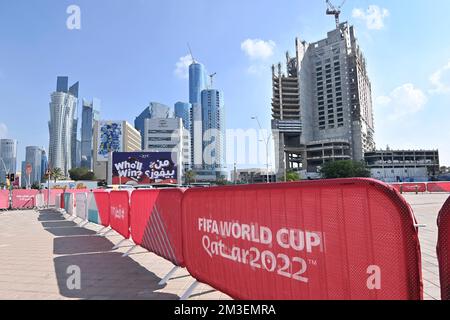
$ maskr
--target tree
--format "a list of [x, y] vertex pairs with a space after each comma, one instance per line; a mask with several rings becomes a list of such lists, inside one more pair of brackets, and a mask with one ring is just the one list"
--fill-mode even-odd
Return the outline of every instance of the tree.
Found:
[[370, 177], [371, 175], [370, 171], [367, 169], [366, 165], [362, 162], [353, 161], [349, 160], [345, 160], [341, 161], [327, 162], [321, 169], [320, 172], [325, 180], [326, 179], [348, 178], [361, 177]]
[[68, 171], [71, 179], [75, 181], [79, 181], [81, 180], [88, 181], [92, 181], [96, 180], [95, 174], [91, 171], [86, 168], [74, 168]]
[[50, 170], [50, 179], [54, 179], [55, 184], [58, 181], [56, 180], [60, 180], [64, 178], [65, 178], [63, 172], [62, 174], [62, 170], [59, 168], [54, 168]]
[[190, 171], [185, 172], [185, 178], [186, 182], [188, 185], [192, 183], [194, 180], [195, 182], [196, 177], [196, 173], [194, 171], [190, 170]]
[[34, 182], [31, 187], [31, 189], [36, 190], [41, 190], [41, 184], [38, 182]]
[[300, 181], [301, 179], [300, 175], [297, 172], [290, 170], [286, 172], [286, 180], [284, 176], [283, 176], [281, 181], [292, 182]]

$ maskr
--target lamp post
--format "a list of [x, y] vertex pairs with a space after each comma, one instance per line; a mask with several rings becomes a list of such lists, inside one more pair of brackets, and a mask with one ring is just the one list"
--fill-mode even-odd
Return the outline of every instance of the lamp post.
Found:
[[[266, 168], [267, 172], [266, 173], [267, 179], [267, 183], [270, 183], [269, 170], [269, 147], [270, 139], [272, 136], [272, 134], [271, 134], [266, 138], [268, 139], [264, 139], [266, 143]], [[252, 119], [252, 120], [256, 120], [261, 131], [262, 131], [262, 127], [257, 116], [253, 116]]]

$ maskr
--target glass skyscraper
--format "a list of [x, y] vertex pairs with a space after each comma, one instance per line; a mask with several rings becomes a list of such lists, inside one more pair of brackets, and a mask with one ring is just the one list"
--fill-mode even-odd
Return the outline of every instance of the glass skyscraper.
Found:
[[100, 120], [100, 109], [101, 105], [100, 100], [94, 98], [92, 102], [87, 101], [83, 99], [82, 108], [82, 114], [81, 137], [81, 167], [93, 170], [93, 136], [94, 122]]
[[190, 130], [191, 124], [190, 114], [192, 106], [190, 103], [181, 102], [177, 102], [174, 109], [175, 111], [175, 118], [179, 118], [183, 120], [183, 125], [186, 130]]
[[48, 158], [44, 149], [42, 149], [41, 164], [41, 179], [44, 179], [46, 173], [48, 168]]
[[16, 173], [17, 157], [17, 141], [12, 139], [0, 139], [0, 182], [5, 183], [6, 179], [6, 173]]
[[225, 166], [225, 125], [224, 102], [223, 94], [221, 91], [213, 89], [210, 89], [202, 91], [202, 120], [203, 144], [203, 153], [212, 158], [209, 160], [204, 158], [204, 169], [211, 170], [223, 169]]
[[29, 146], [27, 147], [26, 148], [26, 164], [31, 164], [32, 168], [32, 173], [28, 176], [25, 178], [29, 179], [29, 185], [33, 185], [35, 183], [41, 184], [42, 174], [41, 168], [42, 162], [42, 148], [34, 146]]
[[204, 65], [200, 63], [194, 62], [189, 67], [189, 101], [192, 105], [197, 104], [201, 104], [201, 92], [207, 88], [207, 74]]
[[64, 175], [68, 176], [68, 172], [76, 161], [76, 147], [77, 125], [76, 112], [78, 101], [78, 94], [79, 86], [78, 82], [68, 89], [68, 77], [57, 77], [57, 91], [51, 94], [51, 101], [49, 106], [50, 110], [49, 133], [50, 140], [49, 143], [49, 165], [53, 168], [60, 168]]
[[171, 117], [170, 107], [160, 103], [151, 102], [149, 106], [145, 108], [143, 112], [139, 116], [135, 118], [134, 124], [136, 129], [141, 133], [142, 140], [141, 145], [142, 150], [144, 150], [146, 146], [144, 139], [145, 134], [145, 119], [166, 119]]

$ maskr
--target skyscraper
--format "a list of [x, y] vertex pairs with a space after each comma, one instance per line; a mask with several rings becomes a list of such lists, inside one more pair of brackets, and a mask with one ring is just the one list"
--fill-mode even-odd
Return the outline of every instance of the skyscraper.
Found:
[[195, 104], [201, 104], [201, 92], [207, 88], [207, 75], [206, 70], [203, 64], [194, 61], [189, 67], [189, 101], [192, 105]]
[[171, 117], [171, 112], [170, 107], [160, 103], [155, 102], [151, 102], [135, 120], [134, 125], [136, 129], [140, 132], [142, 138], [141, 147], [143, 151], [146, 144], [144, 140], [145, 120], [148, 119], [166, 119]]
[[202, 91], [202, 122], [203, 144], [203, 152], [204, 156], [203, 163], [203, 169], [217, 172], [216, 176], [220, 175], [225, 166], [225, 117], [223, 93], [221, 91], [214, 89], [210, 89]]
[[190, 103], [181, 102], [177, 102], [174, 107], [175, 113], [175, 118], [179, 118], [183, 120], [183, 125], [186, 130], [190, 130], [191, 125], [191, 121], [190, 114], [192, 106]]
[[47, 157], [45, 149], [42, 149], [41, 164], [41, 179], [43, 180], [46, 174], [48, 167], [48, 157]]
[[371, 86], [366, 67], [366, 61], [357, 42], [354, 28], [344, 21], [335, 30], [328, 32], [327, 38], [311, 44], [296, 39], [296, 53], [294, 57], [286, 54], [286, 73], [282, 72], [281, 64], [272, 67], [273, 92], [272, 107], [272, 129], [274, 134], [277, 168], [279, 177], [284, 174], [284, 169], [315, 171], [326, 162], [337, 160], [364, 160], [364, 153], [375, 149]]
[[78, 101], [78, 92], [79, 86], [78, 82], [68, 89], [68, 77], [57, 77], [57, 91], [51, 94], [50, 110], [49, 133], [50, 138], [49, 147], [49, 163], [52, 168], [60, 168], [64, 175], [68, 176], [68, 172], [72, 167], [76, 152], [76, 126], [77, 128], [76, 112]]
[[0, 182], [5, 184], [6, 178], [6, 173], [16, 173], [17, 159], [17, 141], [12, 139], [0, 139]]
[[32, 168], [32, 172], [31, 174], [26, 176], [30, 186], [36, 183], [40, 184], [41, 183], [42, 175], [41, 167], [42, 163], [42, 151], [43, 151], [40, 147], [34, 146], [27, 146], [26, 149], [26, 158], [25, 162], [26, 164], [30, 164]]
[[92, 102], [87, 101], [83, 99], [82, 106], [82, 114], [81, 137], [81, 167], [91, 170], [93, 169], [93, 138], [94, 122], [99, 120], [100, 116], [99, 117], [100, 105], [100, 100], [94, 98]]

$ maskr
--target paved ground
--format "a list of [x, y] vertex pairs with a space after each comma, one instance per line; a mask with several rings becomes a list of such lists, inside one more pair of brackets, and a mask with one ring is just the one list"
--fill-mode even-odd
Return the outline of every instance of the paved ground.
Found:
[[[122, 258], [121, 254], [130, 249], [129, 244], [125, 243], [119, 250], [111, 250], [114, 244], [118, 243], [122, 238], [114, 235], [103, 238], [93, 236], [99, 227], [93, 226], [82, 229], [72, 222], [68, 222], [60, 215], [52, 212], [22, 211], [0, 212], [0, 299], [146, 299], [165, 300], [178, 299], [194, 280], [183, 268], [176, 272], [166, 286], [161, 286], [157, 284], [173, 266], [167, 261], [139, 248], [128, 258]], [[437, 236], [436, 220], [438, 212], [449, 195], [405, 195], [414, 210], [420, 224], [427, 224], [427, 228], [421, 229], [420, 233], [425, 293], [425, 299], [440, 299], [438, 264], [435, 251]], [[195, 290], [191, 299], [211, 300], [230, 299], [226, 295], [202, 284]], [[81, 290], [69, 290], [67, 286], [67, 267], [77, 265], [82, 271]]]

